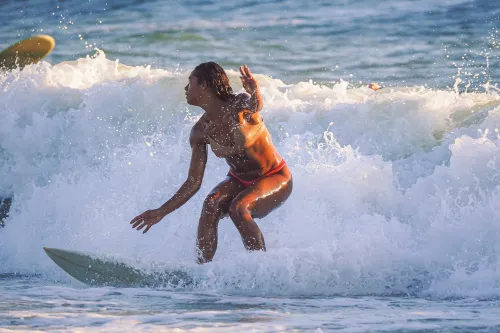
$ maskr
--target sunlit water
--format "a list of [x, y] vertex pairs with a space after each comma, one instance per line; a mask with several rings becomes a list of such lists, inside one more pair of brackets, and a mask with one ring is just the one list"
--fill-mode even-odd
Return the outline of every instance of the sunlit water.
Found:
[[[482, 2], [461, 1], [377, 3], [345, 2], [340, 5], [285, 1], [272, 4], [234, 1], [225, 5], [190, 2], [170, 6], [168, 2], [30, 2], [0, 3], [0, 37], [8, 44], [35, 31], [55, 35], [58, 45], [47, 61], [20, 71], [0, 74], [0, 197], [13, 197], [11, 212], [0, 232], [0, 330], [140, 332], [158, 330], [233, 332], [237, 331], [456, 332], [500, 330], [497, 301], [500, 294], [500, 162], [500, 96], [496, 87], [498, 77], [497, 8]], [[262, 114], [277, 146], [293, 172], [294, 192], [284, 206], [259, 223], [266, 239], [267, 253], [246, 253], [230, 219], [220, 222], [219, 247], [214, 262], [200, 267], [194, 263], [196, 226], [204, 196], [227, 174], [227, 165], [210, 153], [203, 186], [193, 199], [144, 235], [131, 229], [128, 222], [141, 211], [159, 206], [175, 192], [185, 179], [189, 162], [189, 132], [202, 110], [186, 106], [183, 89], [192, 66], [211, 59], [223, 64], [236, 91], [242, 91], [236, 70], [240, 63], [248, 63], [259, 80], [265, 103]], [[201, 283], [182, 289], [88, 288], [72, 280], [47, 257], [41, 247], [47, 246], [109, 254], [149, 267], [159, 264], [184, 265]], [[365, 87], [370, 80], [383, 80], [386, 87], [377, 93]]]

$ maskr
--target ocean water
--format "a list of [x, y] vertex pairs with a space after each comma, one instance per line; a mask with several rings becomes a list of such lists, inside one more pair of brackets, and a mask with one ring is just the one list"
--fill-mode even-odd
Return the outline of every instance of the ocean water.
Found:
[[[52, 54], [39, 64], [0, 74], [0, 197], [13, 197], [11, 211], [0, 231], [0, 332], [133, 332], [500, 332], [500, 141], [499, 6], [491, 1], [292, 1], [58, 1], [0, 1], [0, 47], [36, 33], [52, 34], [58, 43]], [[128, 222], [140, 212], [163, 204], [185, 180], [190, 157], [188, 140], [190, 129], [203, 111], [186, 105], [183, 88], [194, 65], [212, 59], [225, 67], [235, 91], [242, 91], [237, 72], [239, 64], [248, 64], [258, 78], [264, 98], [262, 114], [278, 148], [292, 170], [295, 190], [285, 205], [259, 222], [269, 250], [265, 253], [245, 253], [236, 229], [227, 218], [219, 226], [219, 249], [213, 262], [199, 267], [194, 263], [196, 226], [204, 197], [227, 173], [227, 165], [210, 153], [203, 185], [197, 195], [145, 235], [132, 229]], [[44, 254], [43, 246], [110, 254], [151, 268], [159, 263], [174, 263], [192, 269], [203, 283], [184, 288], [89, 288], [69, 277]], [[385, 87], [375, 92], [365, 86], [374, 80]]]

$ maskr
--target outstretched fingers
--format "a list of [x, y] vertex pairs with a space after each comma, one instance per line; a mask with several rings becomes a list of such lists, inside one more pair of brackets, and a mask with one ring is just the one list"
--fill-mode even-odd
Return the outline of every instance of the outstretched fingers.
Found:
[[140, 220], [136, 222], [132, 227], [133, 228], [137, 228], [137, 230], [140, 230], [142, 227], [143, 226], [139, 227], [139, 226], [144, 224], [145, 222], [144, 220]]
[[244, 65], [244, 70], [246, 75], [250, 78], [252, 78], [252, 74], [248, 66], [246, 65]]
[[133, 219], [132, 220], [130, 223], [131, 225], [132, 223], [134, 228], [136, 228], [134, 227], [140, 223], [140, 222], [144, 220], [144, 214], [144, 213], [137, 216]]
[[[153, 224], [149, 224], [145, 230], [144, 229], [143, 233], [144, 235], [147, 231], [148, 233], [148, 230], [151, 228]], [[139, 228], [138, 230], [140, 230]]]
[[157, 215], [157, 214], [151, 211], [146, 211], [132, 220], [129, 224], [132, 224], [132, 228], [134, 228], [138, 231], [144, 229], [143, 233], [146, 233], [151, 227], [159, 222], [164, 216]]
[[138, 231], [142, 229], [147, 226], [149, 227], [144, 231], [144, 233], [153, 225], [147, 221], [145, 217], [145, 213], [143, 213], [133, 219], [130, 223], [131, 225], [132, 223], [132, 228], [134, 228], [138, 230]]
[[138, 231], [142, 229], [147, 225], [148, 225], [148, 222], [144, 221], [142, 221], [142, 223], [136, 228], [137, 230]]
[[248, 79], [244, 70], [240, 65], [240, 78], [244, 86], [248, 83]]
[[245, 80], [252, 79], [253, 79], [253, 76], [250, 70], [247, 65], [243, 65], [245, 66], [240, 66], [239, 68], [242, 80], [243, 79], [247, 79]]

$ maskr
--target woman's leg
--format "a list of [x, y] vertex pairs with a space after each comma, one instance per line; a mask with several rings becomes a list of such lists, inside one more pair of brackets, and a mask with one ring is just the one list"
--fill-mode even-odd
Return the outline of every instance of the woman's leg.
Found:
[[292, 192], [293, 184], [291, 173], [286, 165], [283, 169], [276, 173], [261, 179], [240, 193], [233, 199], [229, 208], [229, 214], [234, 223], [241, 235], [245, 248], [250, 251], [255, 250], [261, 250], [265, 251], [265, 245], [264, 238], [257, 224], [255, 223], [254, 218], [263, 218], [276, 208], [286, 201]]
[[198, 228], [197, 246], [198, 252], [198, 262], [203, 263], [211, 261], [213, 258], [217, 248], [218, 234], [218, 224], [221, 218], [228, 214], [230, 205], [233, 199], [245, 188], [242, 184], [232, 177], [228, 177], [222, 182], [217, 185], [206, 198], [204, 202]]

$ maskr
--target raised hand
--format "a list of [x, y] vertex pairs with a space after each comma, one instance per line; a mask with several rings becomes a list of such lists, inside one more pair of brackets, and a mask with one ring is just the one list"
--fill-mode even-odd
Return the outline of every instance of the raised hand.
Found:
[[148, 210], [134, 218], [130, 223], [131, 225], [132, 223], [132, 228], [137, 228], [138, 231], [145, 227], [147, 228], [142, 233], [146, 233], [151, 227], [159, 222], [165, 215], [164, 215], [160, 212], [157, 210]]
[[256, 79], [253, 76], [250, 70], [247, 65], [243, 65], [245, 66], [240, 66], [239, 71], [240, 69], [240, 77], [244, 88], [248, 93], [252, 95], [258, 88], [258, 83]]

